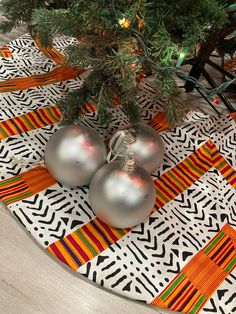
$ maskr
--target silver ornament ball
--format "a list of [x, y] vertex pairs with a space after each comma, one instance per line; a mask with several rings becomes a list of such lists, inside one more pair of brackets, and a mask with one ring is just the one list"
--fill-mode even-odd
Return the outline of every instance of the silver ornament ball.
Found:
[[[113, 155], [117, 155], [119, 159], [125, 158], [130, 151], [134, 153], [137, 164], [144, 168], [151, 174], [160, 167], [163, 162], [164, 158], [165, 149], [163, 141], [160, 135], [151, 127], [145, 124], [140, 123], [133, 125], [129, 126], [119, 131], [120, 136], [123, 136], [123, 141], [120, 140], [116, 133], [113, 137], [110, 142], [110, 147]], [[116, 142], [121, 141], [118, 143]]]
[[96, 172], [106, 161], [106, 147], [100, 135], [95, 131], [85, 126], [79, 125], [73, 125], [71, 126], [67, 126], [60, 129], [52, 136], [46, 146], [45, 153], [45, 164], [49, 171], [59, 182], [72, 187], [89, 184], [93, 176]]
[[89, 192], [90, 203], [96, 215], [103, 221], [109, 225], [119, 228], [125, 228], [132, 227], [144, 221], [150, 214], [154, 206], [156, 198], [156, 194], [154, 184], [152, 179], [145, 169], [139, 166], [135, 165], [134, 160], [129, 155], [123, 165], [120, 161], [114, 161], [107, 164], [100, 168], [91, 181]]

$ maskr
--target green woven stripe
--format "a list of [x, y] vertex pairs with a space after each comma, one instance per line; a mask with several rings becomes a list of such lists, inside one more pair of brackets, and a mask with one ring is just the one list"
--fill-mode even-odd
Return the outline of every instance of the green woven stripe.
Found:
[[182, 280], [185, 276], [185, 275], [183, 272], [173, 283], [160, 298], [162, 299], [160, 300], [166, 300], [164, 299], [170, 295], [170, 294]]
[[35, 129], [36, 128], [29, 119], [26, 114], [21, 116], [23, 117], [22, 118], [30, 125], [31, 129]]
[[167, 202], [168, 204], [169, 200], [160, 190], [158, 186], [156, 186], [157, 191], [158, 189], [157, 199], [159, 195], [160, 196], [165, 200], [166, 204]]
[[79, 230], [74, 231], [78, 234], [78, 235], [83, 241], [90, 250], [94, 255], [95, 256], [99, 254], [95, 251], [95, 250], [90, 244], [87, 240]]
[[190, 168], [194, 170], [202, 176], [205, 172], [202, 171], [196, 167], [194, 165], [189, 159], [186, 159], [185, 161], [190, 167]]
[[45, 108], [47, 112], [54, 121], [58, 121], [58, 119], [53, 113], [51, 108], [50, 107], [46, 107], [48, 108]]
[[221, 164], [220, 164], [215, 168], [220, 169], [223, 167], [223, 166], [227, 164], [226, 160], [223, 160]]
[[94, 105], [95, 105], [95, 102], [92, 98], [88, 97], [87, 98], [85, 103], [86, 105], [86, 102], [91, 104]]
[[122, 236], [126, 235], [126, 234], [122, 229], [116, 228], [116, 231]]
[[214, 246], [216, 246], [214, 245], [220, 241], [220, 239], [226, 234], [223, 232], [221, 232], [216, 238], [203, 252], [207, 254], [212, 248]]
[[5, 201], [3, 202], [7, 205], [12, 202], [19, 201], [22, 199], [26, 198], [33, 195], [33, 194], [32, 192], [28, 192], [28, 193], [18, 195], [17, 197], [12, 198]]
[[5, 137], [9, 137], [9, 134], [7, 133], [6, 132], [0, 125], [0, 131], [4, 136]]
[[209, 155], [211, 154], [211, 151], [205, 146], [207, 145], [203, 145], [202, 147], [205, 152]]
[[16, 91], [20, 90], [19, 89], [18, 87], [11, 87], [13, 88], [1, 89], [0, 87], [0, 93], [6, 93]]
[[201, 306], [204, 301], [205, 301], [206, 297], [202, 295], [198, 301], [189, 313], [192, 314], [198, 313], [197, 312]]
[[4, 186], [16, 181], [22, 180], [22, 177], [20, 176], [19, 176], [12, 178], [7, 180], [7, 181], [0, 182], [0, 186]]
[[174, 178], [174, 181], [177, 181], [180, 186], [181, 184], [181, 186], [184, 190], [188, 187], [186, 186], [185, 186], [183, 182], [180, 181], [176, 175], [174, 175], [171, 171], [165, 175], [169, 175], [173, 180]]
[[227, 272], [229, 272], [236, 264], [236, 257], [234, 258], [233, 259], [228, 265], [225, 270]]

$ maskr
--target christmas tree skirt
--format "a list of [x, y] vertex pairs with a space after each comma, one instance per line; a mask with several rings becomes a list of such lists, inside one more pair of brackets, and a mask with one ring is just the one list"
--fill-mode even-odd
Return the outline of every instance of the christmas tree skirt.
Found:
[[[100, 285], [117, 293], [136, 300], [144, 301], [150, 305], [187, 313], [231, 313], [235, 312], [236, 258], [236, 201], [235, 197], [236, 179], [236, 160], [235, 147], [236, 115], [218, 117], [190, 112], [182, 125], [170, 131], [161, 110], [161, 104], [152, 100], [152, 91], [147, 80], [141, 83], [139, 93], [140, 104], [144, 121], [159, 131], [166, 146], [164, 163], [153, 175], [157, 195], [155, 207], [151, 216], [141, 224], [132, 229], [119, 229], [111, 228], [95, 217], [89, 203], [87, 187], [77, 188], [69, 188], [57, 182], [42, 165], [37, 165], [44, 153], [46, 142], [59, 127], [58, 122], [62, 114], [55, 104], [57, 99], [69, 91], [78, 89], [83, 81], [83, 74], [79, 76], [77, 70], [63, 67], [59, 64], [63, 58], [63, 49], [74, 40], [65, 37], [55, 42], [57, 49], [43, 50], [28, 34], [6, 45], [1, 51], [0, 91], [1, 95], [0, 112], [0, 199], [40, 245], [63, 263]], [[108, 129], [99, 125], [92, 98], [83, 106], [84, 114], [83, 124], [96, 130], [106, 139], [127, 122], [123, 112], [117, 107], [113, 109], [114, 118]]]

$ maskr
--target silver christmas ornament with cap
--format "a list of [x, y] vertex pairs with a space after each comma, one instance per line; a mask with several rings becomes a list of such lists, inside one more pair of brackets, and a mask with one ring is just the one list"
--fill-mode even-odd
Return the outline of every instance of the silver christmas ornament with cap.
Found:
[[151, 174], [160, 167], [161, 164], [163, 163], [165, 150], [163, 141], [160, 135], [151, 127], [144, 124], [140, 123], [138, 124], [132, 125], [124, 129], [119, 131], [114, 135], [110, 141], [110, 152], [108, 156], [108, 161], [125, 158], [129, 152], [133, 152], [136, 160], [137, 164], [141, 166], [147, 170], [149, 174]]
[[103, 221], [109, 225], [119, 228], [125, 228], [132, 227], [144, 221], [150, 214], [155, 204], [156, 194], [153, 180], [146, 170], [136, 164], [134, 154], [130, 153], [123, 162], [119, 161], [114, 161], [107, 164], [100, 168], [91, 181], [89, 192], [89, 197], [91, 206], [97, 216]]
[[52, 136], [46, 146], [44, 160], [45, 158], [45, 164], [49, 171], [59, 182], [72, 187], [89, 184], [93, 176], [96, 172], [106, 161], [106, 147], [100, 135], [95, 131], [85, 126], [79, 125], [70, 125], [72, 126], [67, 126], [60, 129]]

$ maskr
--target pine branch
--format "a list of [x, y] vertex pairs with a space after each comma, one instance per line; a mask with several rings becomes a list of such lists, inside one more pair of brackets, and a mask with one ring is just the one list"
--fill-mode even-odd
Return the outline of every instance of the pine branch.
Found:
[[[2, 0], [0, 7], [5, 8], [5, 14], [8, 20], [2, 24], [2, 29], [6, 31], [23, 22], [27, 22], [30, 26], [36, 28], [41, 44], [45, 46], [52, 45], [54, 37], [59, 34], [64, 34], [76, 37], [80, 44], [69, 47], [66, 51], [66, 62], [72, 66], [92, 68], [93, 72], [88, 75], [81, 90], [70, 94], [61, 101], [65, 122], [70, 123], [79, 118], [81, 111], [81, 106], [89, 95], [96, 97], [98, 101], [97, 109], [102, 122], [107, 122], [111, 117], [111, 108], [115, 91], [119, 93], [121, 100], [121, 104], [130, 121], [138, 121], [140, 114], [136, 95], [137, 91], [137, 83], [136, 78], [143, 69], [146, 74], [154, 73], [155, 78], [153, 86], [157, 97], [164, 99], [167, 118], [172, 125], [181, 121], [186, 111], [184, 104], [181, 102], [173, 75], [178, 71], [175, 67], [180, 51], [185, 50], [189, 54], [193, 54], [196, 42], [201, 42], [202, 46], [211, 33], [221, 36], [226, 28], [234, 26], [232, 20], [232, 14], [228, 17], [226, 8], [234, 0], [197, 0], [193, 1], [185, 0], [178, 1], [168, 0], [163, 1], [149, 0], [96, 0], [92, 1], [82, 0], [37, 0], [33, 1], [23, 0]], [[141, 56], [136, 55], [138, 49]]]
[[32, 20], [31, 24], [38, 32], [38, 36], [40, 41], [43, 46], [51, 46], [55, 35], [62, 34], [67, 30], [73, 30], [76, 34], [76, 30], [78, 26], [77, 22], [76, 17], [71, 14], [69, 10], [65, 9], [49, 10], [41, 8], [34, 11], [32, 15]]
[[111, 113], [110, 108], [113, 107], [114, 99], [114, 91], [112, 87], [113, 86], [110, 86], [108, 82], [106, 83], [104, 82], [101, 87], [98, 99], [97, 106], [97, 110], [100, 122], [103, 125], [109, 125], [109, 124], [111, 121], [112, 116]]
[[183, 101], [180, 97], [178, 93], [176, 94], [171, 94], [165, 99], [164, 100], [164, 105], [165, 103], [164, 109], [166, 116], [167, 121], [170, 126], [173, 127], [174, 127], [182, 123], [186, 115], [189, 110], [185, 103]]
[[9, 32], [14, 28], [19, 26], [22, 24], [27, 23], [30, 29], [31, 20], [34, 9], [43, 8], [47, 9], [67, 7], [67, 0], [47, 0], [49, 1], [41, 0], [35, 0], [31, 1], [27, 0], [1, 0], [0, 4], [0, 8], [1, 14], [7, 19], [0, 23], [0, 31], [4, 33]]
[[64, 98], [59, 100], [58, 103], [57, 103], [61, 110], [63, 115], [63, 118], [61, 122], [62, 125], [68, 125], [72, 124], [81, 119], [82, 114], [81, 109], [84, 105], [86, 100], [89, 95], [89, 91], [87, 90], [86, 86], [82, 86], [78, 91], [75, 91], [70, 93], [65, 97]]

